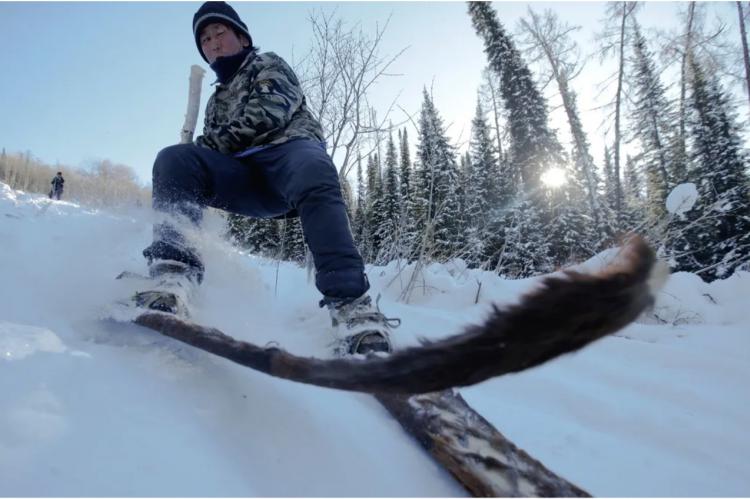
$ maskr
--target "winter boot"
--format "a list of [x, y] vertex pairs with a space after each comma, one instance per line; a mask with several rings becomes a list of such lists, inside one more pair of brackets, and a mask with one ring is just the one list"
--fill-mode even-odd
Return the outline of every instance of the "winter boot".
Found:
[[137, 307], [169, 313], [184, 317], [189, 317], [188, 305], [202, 277], [201, 273], [185, 263], [173, 260], [154, 260], [149, 267], [150, 278], [155, 283], [149, 290], [137, 292], [132, 299]]
[[366, 294], [354, 300], [342, 300], [324, 299], [320, 304], [328, 306], [333, 326], [343, 338], [342, 344], [336, 351], [340, 354], [367, 354], [373, 352], [391, 353], [392, 349], [390, 338], [391, 329], [400, 326], [400, 319], [387, 317], [381, 313], [377, 305], [373, 305], [370, 296]]

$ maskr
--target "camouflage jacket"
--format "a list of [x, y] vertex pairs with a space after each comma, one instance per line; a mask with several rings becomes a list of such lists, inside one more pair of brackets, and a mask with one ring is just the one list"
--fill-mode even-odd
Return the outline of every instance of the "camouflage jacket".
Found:
[[227, 154], [235, 155], [250, 148], [273, 144], [279, 144], [295, 138], [304, 138], [324, 142], [321, 126], [309, 111], [297, 77], [285, 61], [273, 52], [259, 53], [251, 51], [234, 76], [226, 85], [218, 84], [206, 107], [203, 134], [196, 139], [196, 144]]

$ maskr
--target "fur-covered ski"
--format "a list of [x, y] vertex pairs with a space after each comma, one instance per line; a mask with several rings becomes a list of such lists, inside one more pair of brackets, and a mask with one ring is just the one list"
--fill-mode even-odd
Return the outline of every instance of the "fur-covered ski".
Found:
[[169, 314], [146, 312], [136, 318], [135, 323], [256, 370], [284, 379], [326, 387], [360, 392], [413, 394], [426, 393], [475, 384], [490, 378], [531, 368], [563, 354], [575, 351], [627, 325], [652, 303], [655, 284], [663, 278], [657, 270], [655, 255], [641, 238], [634, 236], [622, 250], [618, 260], [597, 274], [587, 274], [571, 271], [545, 278], [537, 289], [523, 297], [518, 304], [502, 308], [496, 306], [484, 324], [468, 326], [463, 332], [445, 339], [398, 351], [386, 357], [372, 356], [366, 358], [320, 359], [296, 356], [276, 347], [265, 348], [233, 338], [216, 329], [193, 324]]
[[586, 492], [553, 473], [512, 443], [470, 406], [453, 387], [470, 385], [493, 377], [530, 368], [565, 353], [574, 351], [631, 323], [653, 300], [653, 293], [661, 278], [653, 252], [640, 238], [633, 238], [623, 249], [618, 262], [596, 274], [568, 273], [546, 278], [537, 290], [525, 296], [519, 304], [504, 308], [495, 307], [485, 324], [470, 326], [458, 335], [382, 357], [355, 358], [323, 360], [293, 356], [277, 348], [264, 348], [234, 339], [215, 329], [196, 325], [164, 313], [145, 313], [135, 319], [135, 323], [246, 366], [282, 378], [339, 389], [371, 392], [413, 438], [474, 496], [527, 497], [531, 496], [584, 497]]
[[401, 425], [406, 432], [418, 441], [434, 460], [453, 476], [473, 497], [591, 497], [588, 493], [557, 475], [517, 447], [469, 405], [455, 389], [412, 396], [392, 393], [374, 394], [378, 400]]

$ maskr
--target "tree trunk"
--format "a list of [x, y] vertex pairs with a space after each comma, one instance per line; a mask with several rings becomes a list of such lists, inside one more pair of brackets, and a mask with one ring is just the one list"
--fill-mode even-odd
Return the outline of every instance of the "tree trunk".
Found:
[[620, 50], [619, 59], [618, 80], [616, 98], [615, 123], [614, 161], [613, 170], [613, 178], [615, 186], [615, 208], [618, 225], [621, 225], [622, 219], [623, 197], [620, 172], [620, 147], [621, 137], [620, 124], [622, 93], [625, 58], [624, 54], [625, 46], [625, 31], [628, 12], [627, 2], [622, 2], [622, 17], [620, 33]]
[[750, 55], [748, 51], [748, 47], [746, 31], [742, 7], [741, 2], [736, 1], [739, 18], [739, 23], [742, 42], [746, 82], [749, 102], [750, 102]]
[[586, 184], [586, 194], [591, 214], [594, 219], [597, 230], [600, 226], [600, 212], [597, 200], [597, 187], [592, 174], [595, 168], [589, 153], [586, 138], [578, 114], [574, 97], [569, 89], [569, 82], [567, 73], [560, 69], [560, 58], [554, 52], [548, 41], [537, 28], [537, 17], [531, 12], [534, 28], [527, 26], [528, 30], [541, 46], [548, 60], [562, 99], [564, 108], [571, 131], [580, 164], [582, 168]]
[[690, 52], [692, 49], [692, 37], [693, 23], [695, 11], [695, 3], [690, 1], [689, 5], [687, 31], [686, 32], [686, 40], [682, 58], [681, 69], [679, 125], [680, 143], [684, 149], [686, 142], [686, 100], [687, 78], [687, 66]]
[[498, 159], [499, 163], [502, 163], [503, 151], [500, 130], [500, 111], [497, 105], [497, 99], [496, 90], [490, 74], [487, 74], [488, 87], [490, 90], [492, 100], [493, 112], [493, 117], [495, 125], [496, 135], [496, 139], [498, 151]]

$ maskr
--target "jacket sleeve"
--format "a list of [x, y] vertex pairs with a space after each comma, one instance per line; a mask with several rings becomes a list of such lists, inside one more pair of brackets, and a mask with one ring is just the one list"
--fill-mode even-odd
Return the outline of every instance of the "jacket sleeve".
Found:
[[258, 136], [277, 130], [283, 130], [289, 123], [292, 117], [303, 101], [303, 94], [298, 81], [292, 69], [282, 59], [278, 58], [259, 71], [253, 79], [247, 82], [249, 93], [242, 98], [237, 108], [233, 110], [233, 117], [229, 123], [215, 128], [204, 127], [204, 134], [196, 139], [197, 145], [210, 148], [226, 154], [231, 154], [247, 149]]

